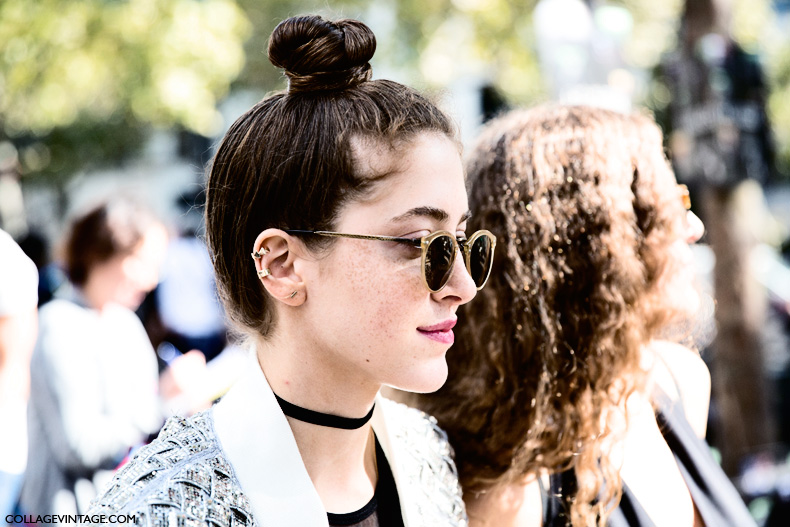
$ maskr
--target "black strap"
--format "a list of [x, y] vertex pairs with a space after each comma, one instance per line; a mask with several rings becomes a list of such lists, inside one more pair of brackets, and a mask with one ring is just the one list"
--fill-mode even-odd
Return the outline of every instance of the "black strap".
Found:
[[366, 416], [359, 418], [351, 418], [328, 414], [303, 408], [289, 402], [274, 394], [277, 401], [285, 415], [301, 421], [320, 426], [350, 430], [358, 429], [365, 425], [372, 417], [375, 407], [375, 403]]

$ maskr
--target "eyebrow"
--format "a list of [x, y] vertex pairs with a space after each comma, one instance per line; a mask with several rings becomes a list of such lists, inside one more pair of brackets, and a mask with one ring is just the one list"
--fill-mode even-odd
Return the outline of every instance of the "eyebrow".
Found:
[[[412, 209], [391, 219], [390, 222], [395, 223], [400, 222], [415, 217], [427, 217], [435, 220], [439, 222], [446, 222], [449, 218], [449, 214], [445, 211], [438, 208], [427, 206], [420, 206]], [[472, 214], [468, 209], [462, 216], [459, 224], [469, 219]]]

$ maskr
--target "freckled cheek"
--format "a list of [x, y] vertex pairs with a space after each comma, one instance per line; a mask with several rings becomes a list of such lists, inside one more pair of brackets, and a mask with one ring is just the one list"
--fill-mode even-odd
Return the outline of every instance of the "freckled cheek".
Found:
[[365, 321], [364, 325], [379, 339], [402, 339], [407, 331], [415, 328], [418, 323], [418, 314], [427, 294], [419, 274], [413, 269], [373, 255], [361, 255], [356, 262], [348, 267], [346, 279], [350, 285], [351, 301], [358, 322]]
[[407, 338], [414, 331], [419, 324], [418, 320], [420, 311], [420, 300], [410, 293], [407, 288], [390, 287], [377, 304], [372, 306], [370, 311], [379, 325], [379, 331], [384, 339], [400, 339]]
[[370, 253], [365, 251], [348, 254], [345, 260], [343, 281], [348, 285], [350, 294], [355, 301], [362, 304], [370, 300], [370, 297], [377, 298], [380, 296], [379, 290], [382, 279], [381, 276], [385, 269], [376, 265], [376, 261]]

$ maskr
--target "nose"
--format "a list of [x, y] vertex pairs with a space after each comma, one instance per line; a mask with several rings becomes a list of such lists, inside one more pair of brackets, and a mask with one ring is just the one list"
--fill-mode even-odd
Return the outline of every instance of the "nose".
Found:
[[687, 211], [685, 229], [686, 243], [692, 244], [698, 241], [703, 235], [705, 231], [704, 224], [698, 216], [691, 211]]
[[473, 299], [477, 292], [477, 288], [475, 283], [465, 265], [463, 252], [459, 250], [454, 261], [452, 273], [445, 287], [440, 291], [433, 294], [437, 301], [448, 301], [453, 305], [462, 305]]

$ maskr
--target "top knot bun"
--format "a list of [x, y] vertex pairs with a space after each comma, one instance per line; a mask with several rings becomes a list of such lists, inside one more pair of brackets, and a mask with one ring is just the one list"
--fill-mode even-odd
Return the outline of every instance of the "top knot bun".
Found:
[[289, 18], [280, 23], [274, 30], [269, 40], [268, 49], [269, 60], [276, 66], [284, 69], [289, 81], [289, 92], [323, 91], [345, 89], [370, 79], [371, 73], [369, 61], [375, 52], [376, 42], [373, 32], [363, 23], [356, 20], [348, 19], [332, 22], [314, 14]]

